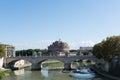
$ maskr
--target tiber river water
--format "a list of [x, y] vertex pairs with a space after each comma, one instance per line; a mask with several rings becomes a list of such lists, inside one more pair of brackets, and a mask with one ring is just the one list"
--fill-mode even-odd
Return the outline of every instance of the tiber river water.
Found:
[[96, 75], [96, 77], [92, 79], [77, 79], [73, 77], [71, 77], [69, 72], [67, 73], [63, 73], [62, 70], [50, 70], [44, 69], [40, 71], [32, 71], [29, 69], [24, 70], [26, 69], [19, 69], [21, 70], [12, 71], [10, 74], [5, 80], [109, 80], [111, 79], [106, 79], [98, 75]]

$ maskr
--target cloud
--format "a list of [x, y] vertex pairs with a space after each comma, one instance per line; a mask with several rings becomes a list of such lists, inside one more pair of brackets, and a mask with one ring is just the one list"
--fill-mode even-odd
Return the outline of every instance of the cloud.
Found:
[[[40, 41], [32, 42], [22, 43], [18, 43], [14, 44], [16, 48], [16, 50], [29, 49], [36, 49], [34, 48], [41, 49], [47, 49], [48, 46], [54, 42], [54, 40], [42, 40]], [[70, 47], [70, 49], [80, 49], [78, 48], [82, 46], [83, 47], [94, 46], [95, 43], [93, 41], [89, 40], [90, 41], [82, 41], [78, 42], [80, 41], [76, 42], [67, 42]]]
[[86, 47], [89, 46], [94, 46], [96, 44], [92, 41], [82, 41], [80, 44], [80, 46]]
[[94, 42], [90, 40], [89, 41], [85, 41], [75, 42], [70, 42], [68, 43], [71, 49], [79, 49], [81, 47], [91, 47], [95, 45], [95, 42]]
[[47, 49], [47, 47], [54, 41], [50, 40], [42, 40], [40, 41], [30, 42], [22, 43], [18, 43], [14, 44], [16, 48], [16, 50], [29, 49], [36, 49], [34, 48], [41, 49]]

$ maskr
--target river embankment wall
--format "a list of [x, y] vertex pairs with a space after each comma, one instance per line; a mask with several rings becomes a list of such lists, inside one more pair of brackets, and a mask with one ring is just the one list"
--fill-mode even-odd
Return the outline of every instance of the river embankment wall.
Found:
[[98, 74], [102, 76], [110, 79], [111, 80], [120, 80], [120, 78], [112, 75], [107, 72], [101, 70], [96, 68], [92, 69]]

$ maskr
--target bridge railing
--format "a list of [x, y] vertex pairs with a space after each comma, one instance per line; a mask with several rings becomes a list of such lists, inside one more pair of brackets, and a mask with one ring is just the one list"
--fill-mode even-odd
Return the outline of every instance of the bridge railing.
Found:
[[[61, 54], [57, 55], [39, 55], [27, 56], [28, 55], [24, 56], [14, 56], [17, 57], [73, 57], [86, 56], [94, 56], [92, 54], [90, 55], [86, 55], [74, 53], [67, 53], [60, 55]], [[11, 57], [13, 57], [12, 55]]]

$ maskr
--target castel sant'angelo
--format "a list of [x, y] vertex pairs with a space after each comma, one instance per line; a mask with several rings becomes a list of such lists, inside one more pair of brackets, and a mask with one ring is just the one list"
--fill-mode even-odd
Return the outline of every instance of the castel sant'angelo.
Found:
[[65, 42], [61, 42], [63, 41], [59, 40], [54, 42], [49, 46], [48, 47], [48, 51], [52, 53], [57, 53], [52, 55], [57, 55], [61, 53], [68, 53], [69, 51], [69, 45]]

